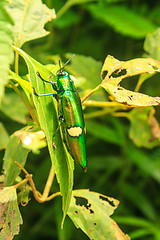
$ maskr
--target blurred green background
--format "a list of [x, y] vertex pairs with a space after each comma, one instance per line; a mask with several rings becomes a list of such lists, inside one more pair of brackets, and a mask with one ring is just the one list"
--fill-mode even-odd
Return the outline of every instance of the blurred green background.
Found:
[[[55, 63], [60, 56], [65, 59], [65, 53], [74, 53], [78, 56], [77, 61], [73, 59], [73, 65], [70, 70], [74, 72], [79, 70], [81, 77], [86, 77], [88, 82], [88, 86], [96, 85], [101, 82], [100, 75], [102, 64], [108, 54], [113, 56], [118, 59], [123, 61], [144, 56], [150, 56], [160, 61], [160, 54], [157, 53], [160, 46], [160, 39], [157, 30], [160, 25], [160, 5], [159, 1], [152, 0], [133, 0], [127, 1], [111, 0], [87, 1], [79, 0], [75, 1], [55, 0], [42, 1], [50, 8], [55, 8], [57, 15], [57, 19], [45, 25], [45, 28], [52, 33], [46, 37], [23, 44], [23, 49], [34, 58], [43, 64]], [[130, 235], [131, 239], [150, 240], [160, 240], [160, 150], [159, 146], [153, 148], [149, 146], [146, 148], [142, 146], [138, 146], [129, 138], [130, 124], [129, 119], [115, 117], [109, 114], [101, 116], [90, 117], [89, 113], [93, 111], [93, 109], [88, 108], [84, 110], [85, 114], [87, 134], [87, 144], [88, 170], [85, 175], [78, 165], [75, 166], [75, 172], [74, 189], [88, 188], [93, 191], [118, 199], [120, 204], [113, 217], [120, 227], [122, 231]], [[67, 217], [65, 222], [63, 232], [60, 227], [62, 217], [61, 204], [61, 197], [56, 199], [42, 204], [37, 203], [33, 197], [26, 207], [20, 207], [24, 223], [23, 224], [19, 235], [14, 237], [17, 240], [21, 239], [25, 240], [32, 239], [37, 240], [50, 239], [69, 240], [84, 240], [89, 238], [80, 230], [75, 228], [71, 220]], [[37, 155], [30, 153], [25, 167], [29, 173], [33, 173], [33, 178], [39, 191], [43, 191], [50, 167], [50, 160], [48, 154], [48, 150], [45, 148]], [[8, 115], [6, 110], [10, 100], [6, 97], [1, 108], [0, 119], [4, 124], [9, 134], [25, 126], [23, 120], [27, 112], [23, 107], [18, 105], [19, 101], [18, 96], [14, 106], [21, 112], [18, 119], [16, 112]], [[144, 83], [141, 88], [141, 92], [155, 96], [159, 96], [160, 88], [159, 79], [159, 75], [155, 75]], [[131, 82], [126, 80], [121, 84], [132, 91], [136, 85], [138, 78], [133, 78]], [[27, 68], [21, 59], [19, 70], [22, 75], [27, 74]], [[97, 93], [93, 98], [99, 100], [105, 96]], [[148, 44], [152, 32], [154, 37], [151, 46]], [[159, 121], [160, 113], [158, 106], [156, 109], [156, 116]], [[53, 191], [59, 187], [54, 184]], [[90, 65], [95, 67], [92, 73]], [[1, 150], [1, 159], [5, 153]], [[74, 69], [74, 61], [77, 62]], [[137, 128], [141, 127], [137, 123]]]

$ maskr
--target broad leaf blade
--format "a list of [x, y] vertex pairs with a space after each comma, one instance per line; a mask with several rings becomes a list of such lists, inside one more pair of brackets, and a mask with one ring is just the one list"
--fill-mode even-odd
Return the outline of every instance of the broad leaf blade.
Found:
[[17, 235], [19, 232], [19, 225], [23, 223], [21, 215], [18, 207], [17, 200], [16, 189], [13, 187], [7, 187], [0, 191], [0, 230], [1, 228], [0, 235], [0, 239], [13, 239], [14, 235]]
[[21, 171], [21, 170], [15, 163], [15, 161], [19, 162], [22, 166], [24, 166], [29, 152], [29, 150], [22, 147], [22, 145], [21, 140], [17, 137], [13, 135], [10, 138], [10, 139], [5, 152], [3, 162], [4, 160], [3, 166], [5, 178], [5, 186], [10, 186], [14, 181]]
[[[89, 190], [75, 190], [77, 191], [73, 191], [73, 193], [71, 203], [68, 214], [76, 226], [77, 228], [81, 228], [90, 239], [107, 240], [116, 240], [114, 239], [123, 240], [129, 240], [130, 238], [121, 231], [118, 226], [110, 217], [113, 213], [115, 209], [116, 209], [119, 202], [116, 200], [94, 192], [90, 192]], [[81, 205], [77, 203], [78, 199], [83, 200], [87, 203], [85, 205]]]
[[29, 101], [30, 101], [30, 97], [32, 90], [32, 88], [30, 82], [23, 79], [18, 75], [12, 71], [10, 69], [9, 74], [10, 72], [9, 78], [16, 82], [18, 82], [24, 91]]
[[153, 32], [157, 27], [157, 26], [147, 19], [134, 11], [130, 8], [125, 8], [127, 7], [119, 5], [99, 4], [92, 4], [87, 7], [93, 16], [99, 20], [100, 20], [109, 25], [116, 31], [126, 36], [130, 36], [130, 37], [139, 39], [143, 38], [148, 34], [146, 33]]
[[107, 126], [104, 124], [93, 121], [86, 121], [87, 132], [88, 132], [92, 135], [98, 138], [103, 140], [114, 144], [121, 145], [123, 144], [123, 142], [119, 135], [119, 132], [115, 129], [111, 128], [113, 127]]
[[[70, 156], [65, 150], [62, 141], [61, 136], [59, 131], [53, 139], [53, 136], [58, 126], [57, 116], [57, 112], [55, 106], [57, 106], [57, 102], [52, 96], [44, 97], [38, 97], [33, 94], [34, 101], [37, 111], [41, 128], [45, 133], [48, 144], [48, 147], [53, 167], [57, 177], [57, 180], [60, 186], [60, 190], [63, 198], [63, 221], [66, 215], [70, 202], [73, 184], [73, 170], [74, 168], [73, 161]], [[48, 92], [53, 92], [53, 88], [52, 88], [51, 84], [44, 84], [37, 75], [37, 70], [44, 79], [49, 79], [50, 74], [49, 70], [39, 63], [32, 58], [20, 49], [13, 47], [25, 60], [28, 67], [30, 79], [32, 85], [35, 89], [38, 94]], [[57, 148], [56, 150], [53, 146], [53, 140]], [[53, 77], [52, 81], [57, 80], [53, 75]], [[57, 68], [57, 66], [54, 67]]]
[[27, 118], [28, 111], [23, 101], [20, 100], [20, 98], [16, 92], [12, 90], [13, 91], [6, 91], [6, 93], [2, 101], [1, 108], [0, 108], [1, 110], [8, 118], [23, 124], [26, 124], [28, 119]]
[[56, 17], [54, 9], [49, 9], [44, 3], [43, 5], [41, 0], [37, 0], [31, 1], [33, 0], [24, 1], [18, 0], [14, 0], [9, 4], [8, 9], [15, 22], [14, 29], [14, 44], [17, 46], [21, 47], [25, 42], [38, 38], [48, 35], [48, 33], [44, 28], [45, 23], [49, 21], [50, 21]]
[[5, 86], [8, 82], [8, 78], [9, 64], [12, 63], [13, 59], [12, 43], [13, 39], [12, 28], [13, 22], [11, 19], [4, 6], [5, 1], [2, 0], [0, 4], [0, 64], [0, 102], [1, 104], [1, 100], [4, 94], [4, 90]]
[[146, 38], [145, 39], [144, 45], [144, 49], [150, 56], [151, 57], [157, 60], [160, 60], [160, 28], [157, 28], [155, 32], [147, 34]]
[[[91, 57], [81, 55], [77, 55], [76, 53], [76, 56], [67, 67], [68, 68], [70, 73], [77, 76], [76, 77], [77, 81], [74, 81], [74, 82], [76, 86], [81, 88], [84, 90], [88, 89], [92, 89], [96, 87], [100, 82], [99, 76], [101, 71], [102, 65], [102, 63], [98, 61]], [[68, 59], [72, 56], [70, 54], [66, 54], [66, 58]]]

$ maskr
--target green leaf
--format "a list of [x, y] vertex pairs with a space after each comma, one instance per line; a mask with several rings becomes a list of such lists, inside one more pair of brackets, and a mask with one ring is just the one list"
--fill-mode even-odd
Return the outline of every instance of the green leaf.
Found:
[[16, 82], [18, 82], [24, 91], [29, 101], [30, 101], [30, 97], [32, 90], [32, 88], [30, 82], [23, 79], [18, 75], [10, 70], [9, 73], [10, 73], [9, 78], [15, 81]]
[[92, 135], [98, 137], [98, 138], [111, 143], [119, 145], [121, 145], [124, 143], [121, 140], [120, 135], [119, 137], [119, 132], [117, 132], [117, 130], [110, 127], [107, 127], [105, 124], [93, 121], [86, 121], [86, 126], [87, 132], [88, 132]]
[[0, 109], [7, 117], [13, 120], [23, 124], [26, 124], [27, 120], [27, 117], [28, 111], [26, 107], [23, 102], [17, 94], [16, 92], [12, 91], [10, 92], [6, 92], [5, 96], [2, 101], [2, 103]]
[[155, 210], [152, 204], [149, 200], [141, 190], [142, 189], [134, 188], [136, 187], [132, 185], [127, 183], [123, 183], [123, 188], [121, 189], [123, 193], [124, 196], [133, 204], [148, 218], [152, 220], [156, 220], [157, 215]]
[[19, 225], [23, 223], [22, 219], [18, 206], [17, 201], [16, 188], [12, 187], [7, 187], [0, 191], [0, 230], [1, 228], [0, 235], [0, 239], [5, 239], [10, 240], [8, 239], [13, 239], [14, 235], [17, 235], [19, 232]]
[[[48, 144], [48, 148], [55, 173], [57, 177], [57, 180], [60, 186], [60, 190], [63, 198], [63, 222], [67, 213], [70, 202], [73, 184], [73, 173], [74, 167], [72, 158], [70, 156], [64, 148], [64, 144], [62, 142], [61, 136], [59, 130], [54, 139], [52, 138], [58, 126], [56, 106], [57, 106], [57, 102], [54, 98], [50, 96], [46, 97], [41, 97], [37, 98], [33, 93], [33, 98], [37, 111], [41, 128], [45, 133]], [[26, 62], [29, 72], [29, 77], [31, 84], [35, 89], [38, 94], [48, 92], [52, 93], [53, 89], [51, 84], [46, 84], [42, 81], [40, 79], [37, 75], [37, 70], [44, 79], [49, 79], [51, 72], [46, 68], [28, 55], [23, 51], [15, 47], [13, 48], [23, 57]], [[56, 150], [53, 146], [53, 140], [57, 148]], [[53, 74], [53, 81], [57, 79], [55, 77]], [[54, 68], [57, 68], [56, 64]]]
[[0, 64], [0, 102], [1, 104], [1, 100], [4, 94], [4, 90], [5, 86], [8, 82], [8, 76], [9, 64], [12, 63], [13, 59], [13, 52], [12, 47], [13, 37], [12, 30], [13, 22], [11, 19], [4, 6], [5, 2], [5, 1], [2, 0], [0, 6]]
[[9, 118], [20, 123], [25, 124], [26, 124], [27, 120], [27, 117], [28, 111], [26, 107], [22, 101], [20, 101], [20, 97], [13, 91], [9, 92], [6, 92], [5, 96], [2, 101], [2, 106], [1, 104], [0, 110]]
[[128, 161], [131, 161], [133, 163], [144, 172], [148, 174], [148, 175], [152, 177], [159, 183], [160, 183], [160, 169], [157, 165], [157, 161], [152, 159], [152, 156], [137, 148], [133, 145], [131, 145], [127, 148], [126, 149], [128, 157]]
[[119, 5], [117, 6], [115, 5], [94, 4], [87, 6], [87, 8], [96, 19], [100, 20], [109, 25], [116, 31], [126, 36], [132, 37], [133, 38], [140, 39], [144, 38], [147, 34], [147, 33], [155, 31], [155, 29], [158, 27], [148, 19], [142, 16], [131, 9], [124, 6]]
[[151, 57], [157, 60], [160, 60], [160, 28], [157, 28], [155, 32], [151, 33], [148, 33], [145, 40], [144, 45], [144, 49], [149, 55]]
[[[152, 148], [156, 146], [160, 145], [160, 141], [159, 140], [160, 136], [160, 132], [157, 126], [153, 132], [153, 128], [154, 127], [157, 125], [154, 124], [156, 124], [153, 119], [153, 116], [155, 112], [154, 108], [150, 107], [145, 107], [147, 108], [135, 108], [128, 113], [127, 115], [129, 119], [131, 124], [129, 132], [129, 136], [138, 147], [143, 147]], [[156, 135], [157, 133], [157, 137], [153, 135], [155, 131]], [[151, 124], [154, 126], [152, 127]]]
[[18, 0], [14, 0], [9, 4], [8, 9], [15, 23], [14, 28], [14, 44], [17, 46], [21, 47], [25, 42], [38, 38], [43, 37], [49, 34], [44, 28], [44, 25], [49, 21], [50, 21], [56, 17], [54, 9], [49, 9], [44, 3], [43, 5], [41, 0], [33, 0], [35, 1], [30, 0], [24, 1]]
[[4, 149], [4, 147], [5, 149], [7, 145], [9, 140], [9, 136], [3, 124], [0, 122], [0, 150]]
[[117, 208], [119, 201], [112, 198], [104, 196], [104, 195], [93, 192], [91, 192], [88, 190], [75, 190], [77, 191], [73, 191], [71, 203], [68, 213], [69, 216], [72, 220], [77, 228], [81, 228], [86, 235], [91, 239], [95, 239], [102, 240], [100, 239], [111, 240], [116, 240], [114, 239], [123, 240], [129, 240], [130, 238], [121, 231], [118, 226], [110, 217], [110, 214], [111, 216], [116, 208]]
[[6, 149], [3, 160], [4, 161], [3, 166], [5, 178], [5, 186], [10, 186], [15, 180], [21, 171], [21, 170], [15, 163], [15, 161], [19, 162], [22, 166], [24, 166], [29, 152], [29, 150], [22, 147], [22, 144], [19, 138], [14, 135], [13, 134], [10, 138], [9, 142]]

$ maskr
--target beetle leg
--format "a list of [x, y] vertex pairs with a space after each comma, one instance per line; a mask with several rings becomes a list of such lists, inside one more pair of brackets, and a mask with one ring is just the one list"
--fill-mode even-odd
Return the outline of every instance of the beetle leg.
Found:
[[41, 94], [37, 94], [34, 87], [32, 87], [33, 91], [33, 92], [37, 97], [48, 96], [53, 95], [51, 96], [55, 97], [56, 100], [57, 98], [57, 94], [55, 93], [51, 93]]
[[60, 116], [59, 119], [60, 123], [55, 132], [53, 135], [53, 137], [56, 135], [59, 130], [61, 125], [64, 121], [64, 120], [63, 116]]
[[38, 77], [43, 81], [48, 83], [55, 84], [57, 82], [54, 82], [50, 81], [51, 77], [52, 79], [52, 75], [50, 75], [49, 80], [49, 81], [45, 80], [40, 74], [41, 73], [37, 72]]
[[55, 91], [57, 91], [57, 89], [56, 82], [54, 82], [50, 81], [52, 77], [52, 75], [50, 75], [49, 80], [49, 81], [44, 79], [40, 74], [41, 73], [37, 72], [38, 77], [43, 81], [47, 83], [48, 83], [52, 84]]

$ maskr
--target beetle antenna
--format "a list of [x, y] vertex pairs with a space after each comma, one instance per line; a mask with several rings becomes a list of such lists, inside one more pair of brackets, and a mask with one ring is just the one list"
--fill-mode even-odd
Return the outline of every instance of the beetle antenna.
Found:
[[63, 68], [61, 68], [61, 63], [59, 59], [59, 66], [60, 68], [59, 70], [61, 73]]
[[63, 70], [64, 68], [71, 60], [75, 55], [76, 54], [73, 54], [64, 65], [62, 68]]

